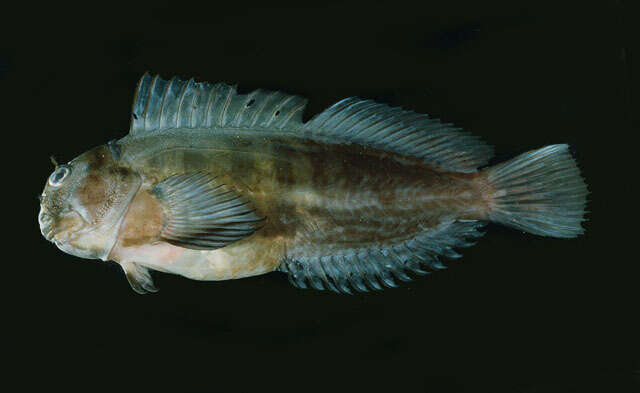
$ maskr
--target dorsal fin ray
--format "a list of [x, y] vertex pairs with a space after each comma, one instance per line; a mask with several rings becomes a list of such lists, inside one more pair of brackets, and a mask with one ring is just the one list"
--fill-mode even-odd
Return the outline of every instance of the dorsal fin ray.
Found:
[[443, 123], [426, 115], [354, 97], [341, 100], [303, 124], [302, 116], [307, 100], [301, 97], [276, 91], [256, 90], [248, 94], [238, 94], [235, 86], [219, 83], [213, 85], [205, 82], [185, 81], [175, 78], [167, 81], [147, 73], [140, 79], [134, 100], [130, 132], [131, 136], [142, 136], [157, 130], [170, 129], [230, 129], [237, 128], [262, 130], [285, 131], [297, 136], [329, 143], [355, 143], [399, 154], [418, 158], [446, 170], [462, 172], [474, 172], [479, 167], [487, 164], [492, 155], [492, 148], [470, 134], [448, 123]]
[[478, 138], [448, 123], [443, 123], [424, 114], [420, 114], [368, 100], [352, 97], [340, 101], [304, 124], [305, 131], [310, 135], [325, 139], [330, 138], [366, 145], [383, 150], [419, 158], [448, 170], [464, 172], [473, 172], [479, 167], [487, 164], [493, 153], [493, 149]]

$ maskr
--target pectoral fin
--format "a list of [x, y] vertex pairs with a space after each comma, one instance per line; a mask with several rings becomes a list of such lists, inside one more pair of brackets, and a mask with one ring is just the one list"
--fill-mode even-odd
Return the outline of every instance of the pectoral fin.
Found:
[[235, 192], [219, 182], [208, 174], [203, 172], [197, 172], [172, 176], [155, 185], [151, 193], [161, 201], [166, 213], [166, 221], [160, 235], [162, 241], [181, 247], [199, 250], [210, 250], [220, 248], [249, 236], [259, 229], [263, 219], [257, 215], [250, 203]]
[[133, 290], [139, 294], [145, 294], [158, 292], [159, 290], [154, 284], [151, 276], [147, 268], [136, 263], [130, 262], [124, 262], [120, 264], [124, 271], [127, 279]]

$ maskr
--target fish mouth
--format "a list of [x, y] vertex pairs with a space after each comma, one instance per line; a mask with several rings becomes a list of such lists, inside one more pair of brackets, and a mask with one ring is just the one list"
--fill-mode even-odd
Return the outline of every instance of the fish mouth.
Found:
[[86, 224], [82, 216], [77, 213], [72, 211], [71, 214], [76, 216], [80, 219], [76, 221], [76, 224], [66, 228], [59, 228], [59, 225], [55, 225], [54, 218], [42, 208], [38, 216], [38, 220], [40, 227], [41, 233], [45, 239], [58, 245], [67, 243], [71, 239], [72, 235], [83, 229]]
[[40, 227], [41, 233], [45, 239], [49, 241], [53, 241], [53, 236], [55, 235], [53, 225], [53, 220], [51, 216], [47, 214], [42, 208], [38, 216], [38, 220]]

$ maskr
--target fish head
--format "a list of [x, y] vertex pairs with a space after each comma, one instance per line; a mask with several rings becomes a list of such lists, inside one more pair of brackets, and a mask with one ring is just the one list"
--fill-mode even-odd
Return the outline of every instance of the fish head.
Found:
[[116, 242], [120, 224], [130, 203], [140, 186], [141, 178], [139, 174], [119, 161], [117, 155], [110, 146], [102, 145], [86, 152], [64, 165], [58, 165], [48, 179], [40, 199], [40, 212], [38, 218], [41, 232], [46, 239], [56, 244], [58, 248], [69, 254], [83, 258], [107, 260], [110, 252]]

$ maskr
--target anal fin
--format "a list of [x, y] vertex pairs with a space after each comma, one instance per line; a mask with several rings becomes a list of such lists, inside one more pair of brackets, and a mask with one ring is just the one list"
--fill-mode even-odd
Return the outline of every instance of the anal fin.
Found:
[[375, 248], [355, 249], [335, 255], [287, 258], [279, 265], [278, 270], [287, 273], [292, 284], [299, 288], [312, 287], [319, 290], [328, 289], [335, 292], [351, 294], [353, 290], [360, 292], [398, 286], [395, 280], [410, 281], [411, 277], [407, 273], [419, 275], [427, 274], [431, 271], [445, 269], [444, 265], [438, 261], [438, 257], [459, 258], [460, 254], [456, 253], [453, 249], [473, 245], [468, 240], [484, 235], [477, 230], [484, 224], [474, 220], [442, 222], [438, 227], [419, 234], [414, 238], [391, 246]]

